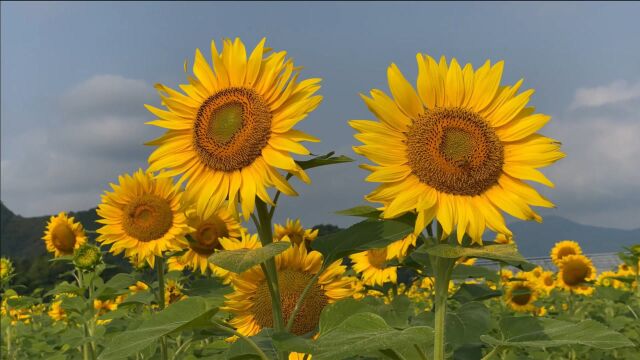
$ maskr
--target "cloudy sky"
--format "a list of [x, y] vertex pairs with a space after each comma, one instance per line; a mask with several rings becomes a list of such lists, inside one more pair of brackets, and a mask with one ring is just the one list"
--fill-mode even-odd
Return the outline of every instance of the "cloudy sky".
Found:
[[[250, 49], [265, 35], [271, 48], [286, 50], [303, 69], [303, 77], [323, 77], [323, 104], [299, 127], [321, 138], [323, 142], [309, 146], [315, 154], [333, 150], [356, 158], [350, 147], [356, 143], [346, 120], [371, 117], [357, 94], [373, 88], [386, 89], [386, 67], [394, 61], [408, 77], [416, 74], [415, 53], [422, 52], [438, 57], [443, 54], [479, 66], [487, 59], [506, 61], [504, 81], [512, 83], [524, 77], [526, 87], [537, 89], [531, 104], [554, 118], [542, 133], [561, 140], [567, 157], [546, 171], [557, 187], [543, 192], [559, 206], [541, 213], [559, 215], [579, 222], [626, 229], [640, 227], [640, 46], [639, 3], [488, 3], [245, 3], [2, 3], [1, 31], [1, 199], [11, 210], [26, 217], [67, 210], [81, 210], [96, 206], [100, 194], [121, 173], [144, 167], [151, 148], [141, 145], [162, 132], [143, 123], [153, 119], [142, 104], [159, 104], [152, 85], [159, 82], [172, 86], [184, 82], [183, 62], [193, 58], [195, 48], [208, 49], [210, 40], [240, 36]], [[304, 224], [331, 222], [345, 225], [353, 220], [332, 215], [333, 211], [364, 203], [361, 197], [374, 187], [363, 182], [365, 175], [354, 163], [312, 170], [313, 185], [295, 184], [302, 196], [283, 200], [279, 218], [290, 216], [302, 217]]]

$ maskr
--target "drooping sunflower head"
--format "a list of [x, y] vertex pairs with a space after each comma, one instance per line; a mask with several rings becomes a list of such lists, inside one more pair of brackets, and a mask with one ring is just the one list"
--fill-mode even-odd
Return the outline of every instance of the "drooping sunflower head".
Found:
[[[256, 334], [263, 328], [273, 328], [273, 321], [271, 299], [265, 277], [260, 267], [255, 267], [234, 277], [232, 281], [234, 292], [228, 295], [224, 308], [235, 315], [230, 322], [241, 334], [249, 336]], [[300, 335], [314, 331], [318, 325], [321, 312], [328, 304], [353, 295], [352, 279], [344, 276], [345, 269], [340, 260], [333, 263], [322, 272], [305, 297], [300, 310], [295, 318], [292, 333]], [[283, 318], [288, 319], [296, 305], [298, 298], [314, 275], [320, 271], [322, 266], [322, 255], [316, 251], [309, 251], [303, 246], [293, 245], [275, 258], [280, 287], [281, 303]]]
[[577, 242], [569, 240], [565, 240], [559, 242], [555, 244], [550, 253], [550, 257], [556, 266], [560, 266], [562, 260], [565, 256], [572, 255], [578, 255], [582, 254], [582, 250]]
[[80, 222], [75, 222], [74, 217], [68, 217], [66, 213], [61, 212], [56, 216], [52, 216], [47, 224], [43, 238], [48, 252], [54, 253], [55, 258], [56, 257], [68, 255], [73, 255], [74, 250], [78, 248], [87, 241], [87, 238], [83, 227]]
[[0, 282], [3, 283], [9, 280], [12, 276], [14, 272], [14, 267], [12, 261], [9, 259], [1, 256], [0, 261]]
[[202, 213], [198, 213], [196, 209], [190, 209], [187, 213], [187, 220], [189, 225], [193, 230], [190, 235], [189, 247], [185, 253], [178, 257], [170, 257], [169, 270], [181, 270], [185, 267], [199, 271], [204, 275], [209, 268], [214, 274], [222, 274], [226, 275], [227, 271], [218, 267], [211, 263], [207, 258], [217, 251], [223, 250], [221, 240], [226, 238], [239, 240], [241, 238], [242, 228], [239, 221], [233, 212], [225, 207], [221, 207], [205, 218]]
[[317, 229], [304, 229], [299, 219], [293, 220], [287, 219], [285, 225], [275, 224], [274, 227], [274, 231], [275, 239], [279, 241], [282, 240], [286, 235], [292, 243], [299, 245], [303, 244], [309, 249], [310, 243], [317, 238], [319, 230]]
[[528, 281], [512, 281], [507, 287], [504, 298], [508, 306], [515, 311], [520, 312], [532, 312], [536, 310], [534, 303], [538, 298], [539, 294], [538, 295], [539, 290], [534, 282]]
[[196, 50], [193, 68], [194, 77], [188, 77], [189, 84], [179, 86], [184, 93], [157, 84], [165, 111], [148, 105], [148, 110], [159, 118], [148, 123], [168, 129], [165, 135], [147, 144], [159, 147], [149, 156], [150, 171], [168, 169], [164, 176], [182, 175], [179, 182], [187, 181], [186, 193], [189, 198], [197, 199], [198, 211], [207, 216], [227, 199], [231, 208], [241, 199], [243, 217], [247, 219], [253, 211], [256, 195], [265, 202], [272, 203], [266, 189], [273, 186], [287, 195], [298, 195], [278, 171], [283, 170], [296, 176], [308, 183], [310, 180], [304, 171], [295, 163], [291, 154], [309, 155], [309, 151], [299, 142], [320, 140], [292, 128], [320, 104], [322, 97], [314, 95], [319, 88], [320, 79], [314, 78], [298, 82], [299, 70], [283, 51], [271, 53], [265, 46], [265, 38], [260, 42], [248, 57], [243, 42], [236, 37], [235, 41], [224, 39], [222, 52], [218, 52], [215, 42], [211, 43], [212, 64], [208, 62], [200, 51]]
[[560, 270], [558, 273], [558, 284], [563, 288], [568, 291], [579, 294], [588, 295], [592, 293], [595, 289], [587, 283], [596, 279], [596, 270], [590, 259], [583, 255], [568, 255], [563, 257], [559, 266]]
[[132, 175], [126, 174], [119, 176], [119, 184], [110, 184], [114, 192], [106, 192], [102, 197], [102, 203], [98, 206], [97, 213], [101, 218], [96, 221], [104, 225], [96, 231], [100, 234], [97, 241], [105, 245], [111, 244], [110, 252], [117, 254], [124, 252], [127, 257], [132, 257], [137, 264], [146, 262], [153, 268], [155, 261], [155, 256], [161, 256], [163, 252], [171, 250], [176, 251], [187, 247], [186, 233], [191, 230], [187, 223], [184, 211], [187, 206], [183, 202], [181, 190], [173, 184], [171, 178], [154, 178], [151, 173], [139, 170]]
[[512, 86], [500, 86], [503, 62], [492, 65], [488, 61], [476, 71], [469, 63], [463, 69], [454, 58], [449, 64], [443, 56], [438, 64], [429, 56], [418, 54], [417, 92], [393, 63], [387, 73], [392, 97], [377, 89], [371, 91], [371, 97], [362, 96], [366, 105], [380, 121], [352, 120], [349, 124], [359, 132], [355, 137], [364, 144], [353, 148], [355, 152], [365, 156], [378, 165], [364, 167], [372, 172], [365, 180], [383, 183], [365, 199], [384, 205], [383, 218], [393, 218], [410, 211], [417, 213], [416, 232], [420, 231], [435, 218], [442, 224], [444, 237], [456, 230], [459, 242], [466, 233], [478, 244], [486, 227], [496, 232], [511, 235], [499, 210], [524, 220], [542, 220], [529, 206], [553, 207], [552, 203], [523, 181], [530, 180], [550, 186], [554, 186], [537, 168], [548, 166], [564, 156], [557, 141], [535, 133], [549, 121], [549, 116], [535, 113], [533, 107], [526, 107], [533, 90], [528, 90], [516, 95], [523, 80]]

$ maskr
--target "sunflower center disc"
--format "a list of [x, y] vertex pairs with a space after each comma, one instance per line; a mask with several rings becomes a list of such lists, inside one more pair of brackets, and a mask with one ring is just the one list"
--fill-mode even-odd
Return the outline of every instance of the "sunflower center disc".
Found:
[[564, 264], [563, 275], [563, 279], [564, 283], [570, 286], [575, 286], [586, 281], [587, 277], [590, 275], [590, 271], [589, 267], [585, 264], [581, 262], [569, 262]]
[[194, 125], [193, 139], [194, 147], [202, 161], [212, 169], [220, 171], [232, 171], [241, 169], [249, 165], [260, 156], [263, 148], [267, 145], [271, 131], [272, 114], [267, 103], [257, 92], [251, 89], [234, 87], [221, 90], [205, 100], [198, 112]]
[[52, 232], [52, 241], [54, 246], [61, 252], [67, 254], [72, 253], [76, 242], [76, 237], [74, 233], [66, 223], [60, 223], [55, 226]]
[[[328, 303], [328, 299], [324, 293], [323, 289], [316, 283], [311, 288], [307, 294], [300, 309], [295, 318], [292, 333], [298, 335], [302, 335], [314, 331], [319, 322], [320, 314], [323, 309]], [[295, 270], [285, 270], [278, 273], [278, 282], [280, 286], [280, 292], [283, 317], [286, 321], [290, 316], [301, 294], [313, 275]], [[253, 302], [253, 312], [257, 323], [262, 327], [266, 327], [273, 328], [273, 324], [271, 299], [267, 283], [263, 281], [257, 290]]]
[[532, 295], [530, 290], [528, 287], [522, 286], [520, 287], [516, 287], [512, 296], [512, 302], [518, 305], [527, 305], [531, 299]]
[[173, 213], [169, 203], [165, 200], [159, 197], [147, 194], [138, 197], [129, 203], [124, 209], [122, 222], [123, 228], [127, 234], [143, 242], [147, 242], [161, 238], [173, 226]]
[[549, 276], [544, 279], [544, 282], [546, 286], [550, 286], [554, 284], [553, 278]]
[[442, 192], [459, 195], [479, 195], [497, 183], [502, 171], [504, 160], [504, 150], [501, 142], [497, 135], [478, 114], [462, 108], [438, 108], [426, 112], [415, 120], [407, 135], [407, 153], [410, 167], [415, 175], [424, 183]]
[[376, 268], [380, 269], [385, 267], [384, 266], [386, 261], [387, 252], [387, 248], [381, 248], [377, 249], [371, 249], [367, 251], [367, 257], [369, 261], [370, 264]]
[[207, 256], [213, 254], [217, 250], [221, 250], [222, 248], [218, 238], [224, 237], [228, 237], [229, 235], [226, 225], [221, 219], [215, 217], [199, 227], [196, 232], [191, 235], [195, 241], [189, 244], [194, 251], [200, 254]]
[[577, 254], [574, 248], [570, 247], [564, 247], [559, 249], [557, 257], [558, 257], [558, 261], [559, 260], [569, 255], [575, 255]]

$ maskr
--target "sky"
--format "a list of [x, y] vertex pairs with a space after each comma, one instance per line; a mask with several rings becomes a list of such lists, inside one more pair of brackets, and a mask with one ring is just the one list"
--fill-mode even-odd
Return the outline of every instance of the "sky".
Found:
[[362, 181], [367, 173], [356, 165], [364, 161], [350, 149], [357, 144], [347, 120], [373, 118], [358, 95], [376, 87], [387, 92], [386, 69], [393, 62], [414, 82], [417, 71], [415, 53], [452, 57], [478, 67], [487, 59], [505, 61], [504, 83], [511, 84], [524, 77], [523, 89], [536, 89], [530, 104], [553, 118], [541, 132], [562, 142], [566, 158], [544, 171], [557, 186], [540, 190], [558, 206], [554, 209], [540, 209], [540, 214], [561, 216], [580, 223], [625, 229], [640, 228], [640, 47], [636, 45], [640, 34], [640, 3], [420, 3], [408, 2], [334, 3], [268, 2], [210, 3], [167, 2], [35, 3], [1, 2], [1, 201], [22, 217], [93, 208], [119, 174], [145, 168], [152, 149], [142, 144], [162, 134], [162, 130], [143, 123], [156, 118], [145, 110], [143, 104], [160, 105], [153, 84], [161, 83], [174, 87], [187, 81], [182, 67], [186, 59], [191, 65], [196, 47], [208, 51], [211, 40], [240, 37], [251, 50], [263, 36], [272, 48], [285, 51], [303, 68], [301, 78], [322, 77], [323, 104], [297, 127], [323, 140], [308, 146], [315, 155], [332, 151], [352, 157], [358, 162], [310, 170], [313, 184], [293, 183], [301, 196], [283, 198], [275, 220], [298, 216], [308, 226], [320, 223], [348, 224], [355, 220], [333, 214], [338, 210], [366, 203], [362, 197], [376, 186]]

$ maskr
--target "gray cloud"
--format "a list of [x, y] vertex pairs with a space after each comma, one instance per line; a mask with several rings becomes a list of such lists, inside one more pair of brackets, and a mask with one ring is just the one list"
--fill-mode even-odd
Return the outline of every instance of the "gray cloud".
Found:
[[631, 100], [640, 99], [640, 81], [631, 84], [623, 80], [613, 82], [607, 85], [589, 88], [581, 88], [577, 90], [571, 107], [573, 109], [588, 107], [597, 107], [619, 103]]
[[51, 113], [62, 114], [61, 118], [55, 119], [48, 126], [31, 128], [17, 137], [8, 140], [22, 150], [10, 158], [2, 160], [2, 197], [9, 207], [21, 213], [42, 214], [66, 210], [77, 210], [96, 206], [101, 192], [106, 189], [109, 181], [114, 181], [119, 174], [146, 166], [146, 159], [151, 149], [141, 145], [162, 132], [143, 123], [153, 118], [142, 105], [154, 100], [154, 89], [142, 80], [129, 79], [115, 75], [97, 75], [82, 82], [62, 94], [59, 103], [59, 109], [51, 109]]

